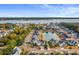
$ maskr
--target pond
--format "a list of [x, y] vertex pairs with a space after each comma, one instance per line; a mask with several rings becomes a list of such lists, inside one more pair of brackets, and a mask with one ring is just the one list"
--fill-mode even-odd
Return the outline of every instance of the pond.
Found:
[[[42, 24], [46, 24], [51, 22], [51, 20], [37, 20], [39, 19], [35, 20], [33, 20], [29, 19], [31, 20], [25, 19], [27, 20], [20, 19], [22, 20], [18, 20], [14, 19], [16, 20], [0, 20], [0, 24], [7, 23], [29, 23]], [[52, 22], [53, 22], [53, 21], [52, 20]]]
[[44, 34], [47, 41], [51, 40], [52, 39], [56, 40], [60, 40], [60, 39], [57, 35], [56, 33], [49, 32], [45, 32]]

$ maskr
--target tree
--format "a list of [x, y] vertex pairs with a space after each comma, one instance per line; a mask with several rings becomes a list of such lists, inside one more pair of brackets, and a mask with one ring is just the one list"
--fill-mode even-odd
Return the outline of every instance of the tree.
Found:
[[16, 29], [15, 27], [14, 33], [16, 34], [20, 34], [20, 32], [21, 28], [17, 27]]
[[4, 49], [3, 50], [3, 55], [11, 55], [14, 47], [13, 45], [7, 45], [6, 47], [8, 48]]
[[47, 51], [48, 48], [47, 41], [45, 41], [44, 47]]
[[70, 55], [78, 55], [78, 53], [77, 52], [74, 52], [70, 53]]
[[16, 38], [16, 34], [14, 33], [12, 33], [8, 35], [7, 38], [10, 39], [15, 39]]
[[48, 44], [50, 48], [54, 47], [52, 46], [52, 42], [50, 41], [48, 41]]
[[0, 51], [0, 55], [3, 55], [3, 51], [1, 49]]
[[76, 30], [79, 34], [79, 26]]
[[16, 39], [17, 45], [18, 46], [22, 45], [22, 44], [24, 40], [22, 36], [18, 36]]
[[16, 40], [8, 40], [7, 45], [9, 45], [16, 46], [17, 44]]

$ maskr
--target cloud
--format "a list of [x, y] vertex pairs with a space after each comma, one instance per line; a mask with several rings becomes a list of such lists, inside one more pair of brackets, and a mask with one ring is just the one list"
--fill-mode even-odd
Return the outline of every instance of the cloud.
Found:
[[[75, 14], [79, 12], [79, 7], [69, 7], [66, 9], [64, 9], [64, 11], [63, 15], [70, 15]], [[79, 15], [78, 14], [78, 16], [79, 16]]]
[[79, 13], [79, 5], [76, 6], [72, 5], [64, 5], [60, 6], [62, 5], [59, 6], [55, 5], [51, 4], [53, 5], [47, 4], [42, 4], [44, 5], [40, 5], [40, 7], [46, 9], [47, 12], [50, 13], [51, 16], [62, 16], [60, 17], [65, 16], [72, 16], [72, 14], [76, 16], [79, 16], [79, 14], [75, 14], [78, 13]]
[[[73, 5], [73, 4], [62, 4], [62, 5], [61, 4], [55, 4], [54, 6], [53, 4], [35, 4], [35, 5], [30, 5], [30, 6], [26, 5], [26, 6], [25, 5], [23, 6], [23, 5], [21, 6], [20, 7], [16, 6], [16, 7], [19, 7], [14, 9], [11, 9], [9, 8], [10, 10], [6, 10], [6, 8], [4, 9], [2, 8], [2, 10], [0, 10], [0, 16], [25, 16], [26, 17], [27, 16], [27, 17], [74, 17], [74, 16], [79, 16], [79, 4], [78, 5], [75, 5], [75, 4]], [[27, 7], [26, 9], [25, 7]], [[21, 8], [20, 10], [19, 8]], [[24, 6], [25, 6], [25, 7]], [[24, 7], [24, 8], [23, 7]], [[23, 9], [22, 8], [23, 8]], [[37, 14], [38, 13], [38, 14]]]
[[53, 6], [46, 4], [44, 4], [39, 6], [42, 8], [53, 8]]
[[[77, 7], [71, 6], [69, 7], [64, 7], [60, 9], [59, 8], [59, 7], [55, 9], [58, 14], [55, 15], [60, 16], [66, 16], [69, 17], [67, 16], [72, 17], [72, 15], [75, 16], [79, 16], [79, 14], [76, 13], [79, 13], [79, 6]], [[52, 11], [52, 13], [53, 13], [53, 12]]]

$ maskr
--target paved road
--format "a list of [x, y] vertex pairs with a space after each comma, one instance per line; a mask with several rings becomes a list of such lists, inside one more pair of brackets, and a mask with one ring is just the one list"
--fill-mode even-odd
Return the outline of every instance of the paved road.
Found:
[[29, 50], [29, 46], [25, 43], [28, 42], [31, 40], [34, 30], [32, 30], [26, 37], [24, 42], [22, 46], [21, 47], [25, 49], [27, 49], [28, 48]]
[[21, 53], [21, 49], [19, 47], [15, 47], [13, 50], [13, 55], [20, 55]]
[[25, 43], [30, 41], [32, 37], [34, 30], [33, 30], [26, 36], [25, 41]]
[[30, 50], [29, 54], [30, 53], [40, 53], [38, 54], [43, 53], [48, 53], [49, 54], [56, 51], [56, 52], [60, 52], [61, 53], [65, 51], [65, 52], [69, 51], [67, 52], [70, 53], [75, 52], [79, 54], [79, 49], [51, 49], [49, 50]]

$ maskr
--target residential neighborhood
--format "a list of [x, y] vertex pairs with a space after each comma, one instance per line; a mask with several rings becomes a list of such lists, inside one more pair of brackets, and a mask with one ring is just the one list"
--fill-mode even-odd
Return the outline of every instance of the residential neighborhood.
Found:
[[[75, 22], [74, 23], [60, 22], [55, 22], [52, 20], [51, 22], [49, 21], [45, 23], [41, 23], [39, 22], [40, 23], [34, 22], [32, 19], [31, 22], [27, 20], [26, 19], [26, 23], [21, 23], [20, 24], [18, 20], [17, 21], [18, 23], [15, 22], [16, 23], [5, 22], [7, 23], [1, 23], [0, 26], [0, 55], [77, 55], [79, 54], [78, 50], [79, 52], [79, 28], [78, 26], [79, 24]], [[44, 19], [43, 21], [48, 21]], [[23, 21], [25, 22], [25, 20]]]

